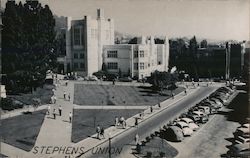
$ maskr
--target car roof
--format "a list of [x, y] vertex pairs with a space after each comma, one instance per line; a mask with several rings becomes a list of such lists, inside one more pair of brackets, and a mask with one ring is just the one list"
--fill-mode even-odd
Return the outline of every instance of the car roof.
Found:
[[179, 124], [182, 128], [184, 126], [188, 126], [188, 124], [182, 121], [178, 121], [177, 124]]
[[189, 118], [181, 118], [181, 120], [183, 120], [185, 122], [193, 122], [193, 120]]
[[238, 144], [234, 145], [235, 148], [240, 151], [247, 149], [249, 149], [249, 143], [246, 143], [242, 144]]
[[241, 128], [236, 129], [243, 132], [244, 133], [250, 133], [249, 128], [239, 127]]
[[194, 114], [205, 114], [203, 112], [199, 111], [193, 111]]
[[246, 123], [247, 124], [243, 124], [242, 127], [245, 128], [250, 128], [250, 124]]

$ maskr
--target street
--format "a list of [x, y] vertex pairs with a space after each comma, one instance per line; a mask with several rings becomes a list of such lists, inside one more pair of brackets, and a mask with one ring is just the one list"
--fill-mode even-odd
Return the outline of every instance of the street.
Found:
[[[179, 115], [182, 111], [194, 105], [216, 89], [216, 87], [201, 87], [198, 91], [187, 98], [186, 98], [157, 114], [157, 116], [151, 118], [146, 121], [141, 123], [138, 128], [134, 128], [128, 131], [123, 133], [117, 137], [111, 139], [112, 144], [111, 142], [112, 147], [119, 148], [123, 148], [121, 155], [115, 155], [115, 157], [120, 156], [120, 157], [124, 157], [123, 153], [127, 153], [127, 149], [128, 150], [132, 149], [130, 148], [135, 145], [134, 140], [136, 133], [142, 138], [143, 138], [149, 135], [155, 131], [159, 129], [160, 126], [164, 125], [169, 121], [173, 119]], [[104, 154], [92, 154], [90, 149], [90, 151], [86, 153], [85, 153], [83, 157], [108, 157], [108, 154], [102, 155]], [[99, 147], [103, 148], [107, 148], [108, 146], [108, 142], [105, 142], [104, 144]]]

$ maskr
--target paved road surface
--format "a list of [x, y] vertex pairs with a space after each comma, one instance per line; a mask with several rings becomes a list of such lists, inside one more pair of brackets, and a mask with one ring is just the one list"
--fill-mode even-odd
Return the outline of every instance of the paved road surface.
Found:
[[[123, 152], [127, 152], [125, 150], [129, 149], [136, 144], [133, 141], [136, 134], [137, 132], [141, 138], [144, 138], [152, 133], [157, 130], [161, 126], [165, 124], [172, 119], [180, 114], [184, 110], [192, 106], [197, 103], [205, 97], [216, 89], [216, 87], [201, 87], [197, 92], [173, 105], [168, 108], [157, 114], [159, 116], [151, 118], [148, 120], [144, 122], [139, 125], [139, 128], [134, 128], [128, 131], [123, 133], [119, 136], [112, 139], [112, 147], [119, 148], [123, 148]], [[82, 156], [83, 157], [95, 157], [93, 158], [102, 157], [108, 157], [108, 153], [104, 154], [92, 154], [92, 150], [90, 150], [90, 151]], [[107, 142], [100, 146], [102, 148], [108, 148], [108, 142]], [[118, 155], [111, 155], [114, 157], [120, 156]], [[121, 153], [120, 157], [125, 157]]]

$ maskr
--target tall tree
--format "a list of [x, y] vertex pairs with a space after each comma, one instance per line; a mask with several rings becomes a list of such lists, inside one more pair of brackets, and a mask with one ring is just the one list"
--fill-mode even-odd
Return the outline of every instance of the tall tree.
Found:
[[4, 26], [3, 33], [3, 41], [2, 45], [3, 51], [2, 55], [3, 69], [2, 67], [3, 73], [6, 73], [8, 78], [11, 82], [12, 86], [7, 85], [7, 90], [11, 88], [13, 89], [13, 83], [17, 89], [26, 89], [22, 87], [28, 87], [32, 88], [34, 85], [41, 84], [45, 76], [46, 71], [54, 67], [56, 63], [56, 57], [53, 53], [54, 47], [55, 32], [54, 31], [55, 21], [52, 13], [48, 6], [46, 5], [43, 7], [38, 1], [34, 0], [33, 1], [27, 0], [23, 6], [20, 1], [18, 5], [13, 1], [7, 1], [4, 13], [3, 14], [3, 22]]

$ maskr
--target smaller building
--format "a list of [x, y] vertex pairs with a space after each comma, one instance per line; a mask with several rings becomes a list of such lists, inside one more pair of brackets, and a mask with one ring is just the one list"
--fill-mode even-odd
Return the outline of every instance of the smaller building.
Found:
[[168, 71], [169, 48], [168, 39], [165, 39], [165, 44], [155, 44], [153, 36], [147, 38], [143, 36], [137, 39], [137, 44], [127, 44], [105, 45], [103, 47], [103, 61], [109, 73], [119, 74], [124, 77], [125, 76], [129, 76], [133, 78], [137, 78], [140, 79], [151, 75], [152, 72], [156, 70], [161, 71]]

